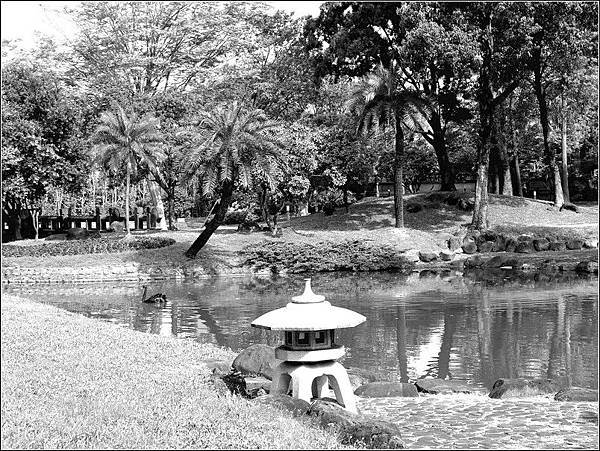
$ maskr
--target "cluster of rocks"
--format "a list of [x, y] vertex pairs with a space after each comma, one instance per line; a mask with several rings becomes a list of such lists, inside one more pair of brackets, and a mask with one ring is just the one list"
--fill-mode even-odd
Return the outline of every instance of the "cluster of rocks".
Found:
[[489, 397], [495, 399], [499, 399], [508, 393], [520, 392], [540, 394], [547, 394], [555, 393], [554, 400], [559, 401], [571, 401], [598, 402], [598, 390], [570, 386], [569, 382], [565, 379], [535, 379], [513, 378], [499, 378], [493, 385]]
[[[495, 252], [501, 252], [527, 254], [546, 251], [559, 251], [589, 249], [598, 248], [598, 240], [593, 239], [583, 240], [575, 238], [567, 240], [563, 240], [553, 237], [535, 237], [528, 235], [522, 235], [515, 238], [492, 230], [482, 231], [459, 232], [455, 235], [446, 234], [438, 244], [443, 249], [439, 251], [420, 251], [412, 249], [404, 253], [410, 261], [428, 263], [440, 261], [445, 262], [452, 262], [460, 254], [469, 255], [479, 253], [485, 254]], [[586, 267], [582, 265], [580, 270], [584, 272]]]
[[416, 213], [428, 208], [439, 208], [441, 203], [451, 206], [454, 206], [460, 210], [466, 212], [473, 211], [474, 207], [474, 201], [471, 197], [466, 197], [457, 192], [434, 192], [425, 197], [425, 202], [423, 203], [413, 201], [407, 204], [406, 211], [410, 213]]

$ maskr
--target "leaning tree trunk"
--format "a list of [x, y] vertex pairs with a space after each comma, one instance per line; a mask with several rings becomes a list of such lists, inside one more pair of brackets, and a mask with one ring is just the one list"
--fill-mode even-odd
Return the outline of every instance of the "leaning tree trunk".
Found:
[[561, 115], [561, 143], [562, 177], [561, 177], [563, 193], [565, 202], [570, 202], [570, 194], [569, 192], [568, 181], [567, 138], [567, 121], [566, 108], [564, 96], [562, 96], [561, 99], [562, 114]]
[[196, 240], [192, 244], [189, 249], [185, 252], [185, 256], [189, 258], [194, 258], [221, 224], [224, 219], [228, 209], [232, 201], [233, 187], [233, 183], [230, 181], [224, 181], [222, 187], [222, 191], [218, 207], [212, 220], [207, 223], [204, 229]]
[[404, 136], [401, 124], [401, 119], [398, 113], [396, 113], [395, 124], [395, 150], [394, 173], [394, 202], [395, 224], [395, 228], [403, 228], [404, 226], [403, 212], [404, 208], [403, 195], [403, 176], [404, 154]]
[[544, 151], [546, 163], [549, 168], [554, 191], [554, 206], [559, 208], [563, 206], [564, 202], [560, 172], [553, 152], [550, 148], [549, 141], [549, 125], [548, 112], [546, 98], [546, 94], [542, 85], [542, 76], [538, 64], [538, 69], [534, 70], [534, 89], [538, 102], [540, 113], [540, 121], [543, 135]]
[[130, 205], [129, 206], [130, 198], [130, 178], [131, 166], [129, 160], [127, 164], [126, 175], [126, 185], [125, 208], [125, 225], [127, 236], [131, 235], [129, 223]]

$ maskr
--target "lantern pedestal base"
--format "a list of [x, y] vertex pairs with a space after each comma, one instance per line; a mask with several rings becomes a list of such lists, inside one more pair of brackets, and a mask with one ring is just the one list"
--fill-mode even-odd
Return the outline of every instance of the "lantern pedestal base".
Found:
[[346, 369], [339, 363], [333, 360], [311, 363], [283, 362], [274, 369], [271, 388], [271, 394], [287, 394], [291, 381], [292, 396], [310, 402], [312, 398], [321, 398], [325, 396], [330, 385], [333, 390], [337, 401], [349, 411], [355, 413], [357, 412], [354, 395]]

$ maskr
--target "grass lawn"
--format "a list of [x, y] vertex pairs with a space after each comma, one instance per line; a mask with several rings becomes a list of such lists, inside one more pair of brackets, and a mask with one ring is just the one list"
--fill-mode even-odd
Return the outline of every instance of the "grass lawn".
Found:
[[[341, 207], [331, 217], [318, 213], [303, 217], [292, 218], [289, 224], [283, 215], [279, 221], [284, 230], [282, 237], [273, 237], [267, 232], [237, 233], [235, 225], [221, 226], [194, 260], [184, 258], [184, 252], [201, 231], [193, 228], [172, 232], [138, 232], [133, 235], [155, 234], [174, 238], [177, 244], [163, 248], [107, 254], [63, 256], [39, 258], [20, 257], [3, 258], [3, 265], [65, 267], [86, 267], [120, 265], [133, 262], [143, 265], [157, 265], [165, 267], [189, 267], [198, 269], [198, 274], [211, 275], [239, 273], [242, 260], [238, 252], [247, 246], [259, 246], [263, 239], [299, 243], [314, 243], [320, 241], [330, 241], [357, 240], [393, 246], [400, 251], [409, 249], [428, 250], [439, 250], [443, 238], [470, 223], [473, 213], [462, 211], [453, 206], [427, 200], [432, 193], [405, 195], [405, 204], [419, 202], [426, 208], [416, 213], [405, 212], [405, 229], [393, 228], [393, 198], [366, 198], [350, 206], [348, 213]], [[489, 216], [490, 227], [518, 233], [559, 232], [598, 239], [598, 204], [588, 204], [580, 207], [580, 212], [554, 210], [550, 202], [497, 195], [490, 195]], [[463, 197], [472, 198], [473, 193], [460, 193]], [[27, 240], [17, 244], [28, 244]]]
[[49, 306], [5, 295], [1, 304], [2, 317], [1, 342], [2, 448], [28, 449], [33, 448], [206, 448], [211, 449], [238, 448], [340, 448], [334, 435], [314, 426], [310, 419], [293, 419], [288, 413], [230, 396], [219, 398], [207, 382], [209, 371], [202, 361], [208, 359], [232, 359], [232, 352], [213, 346], [185, 340], [140, 333], [108, 323], [93, 320]]

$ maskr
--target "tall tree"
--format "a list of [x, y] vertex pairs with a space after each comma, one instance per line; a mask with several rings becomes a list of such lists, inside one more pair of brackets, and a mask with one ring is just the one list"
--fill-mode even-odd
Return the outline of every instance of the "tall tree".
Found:
[[235, 102], [231, 105], [218, 107], [214, 112], [201, 113], [199, 123], [188, 144], [189, 153], [188, 177], [199, 175], [202, 180], [202, 190], [205, 195], [218, 193], [219, 201], [212, 219], [206, 223], [205, 228], [184, 255], [193, 259], [223, 221], [232, 201], [233, 194], [237, 186], [246, 187], [250, 185], [253, 174], [257, 174], [269, 180], [275, 166], [283, 164], [280, 151], [282, 144], [274, 133], [277, 124], [267, 119], [266, 115], [260, 110], [255, 109], [245, 110], [242, 103]]
[[470, 77], [475, 55], [475, 47], [470, 35], [446, 17], [450, 17], [440, 5], [404, 2], [375, 3], [347, 2], [337, 2], [324, 4], [319, 17], [308, 21], [305, 27], [306, 47], [311, 51], [318, 77], [327, 74], [356, 76], [364, 75], [381, 63], [387, 68], [393, 62], [396, 66], [403, 83], [433, 102], [426, 118], [427, 126], [419, 130], [435, 151], [439, 165], [442, 190], [455, 190], [455, 175], [446, 144], [446, 131], [451, 122], [459, 122], [470, 116], [461, 93], [471, 84]]
[[81, 189], [88, 162], [83, 151], [84, 145], [80, 130], [81, 116], [77, 99], [65, 87], [57, 76], [49, 70], [27, 60], [17, 59], [3, 63], [2, 72], [2, 201], [3, 215], [8, 219], [10, 236], [15, 239], [21, 239], [21, 220], [25, 217], [32, 218], [34, 234], [38, 238], [38, 220], [44, 198], [51, 191], [65, 189], [76, 192]]
[[396, 71], [379, 66], [375, 72], [366, 77], [358, 84], [347, 105], [351, 111], [357, 111], [359, 115], [359, 129], [368, 130], [374, 127], [385, 128], [388, 124], [393, 124], [395, 132], [394, 141], [395, 152], [394, 165], [394, 205], [395, 227], [399, 228], [404, 227], [403, 210], [403, 169], [405, 157], [404, 127], [414, 130], [419, 122], [418, 118], [423, 116], [428, 106], [417, 93], [404, 89]]
[[159, 161], [165, 157], [158, 143], [162, 140], [158, 132], [158, 120], [150, 117], [139, 117], [135, 114], [127, 115], [121, 106], [117, 104], [116, 111], [103, 113], [100, 118], [100, 123], [91, 140], [96, 143], [97, 161], [103, 167], [116, 171], [125, 168], [126, 176], [125, 215], [125, 225], [128, 237], [131, 236], [129, 223], [130, 213], [130, 187], [132, 174], [136, 174], [140, 163], [149, 168], [155, 170]]
[[496, 109], [520, 83], [523, 54], [525, 50], [527, 23], [518, 11], [520, 5], [512, 3], [487, 3], [456, 4], [457, 10], [464, 14], [471, 32], [475, 35], [479, 43], [480, 63], [478, 73], [477, 99], [479, 110], [479, 123], [477, 153], [477, 177], [473, 217], [471, 226], [477, 229], [488, 228], [488, 176], [489, 160]]

